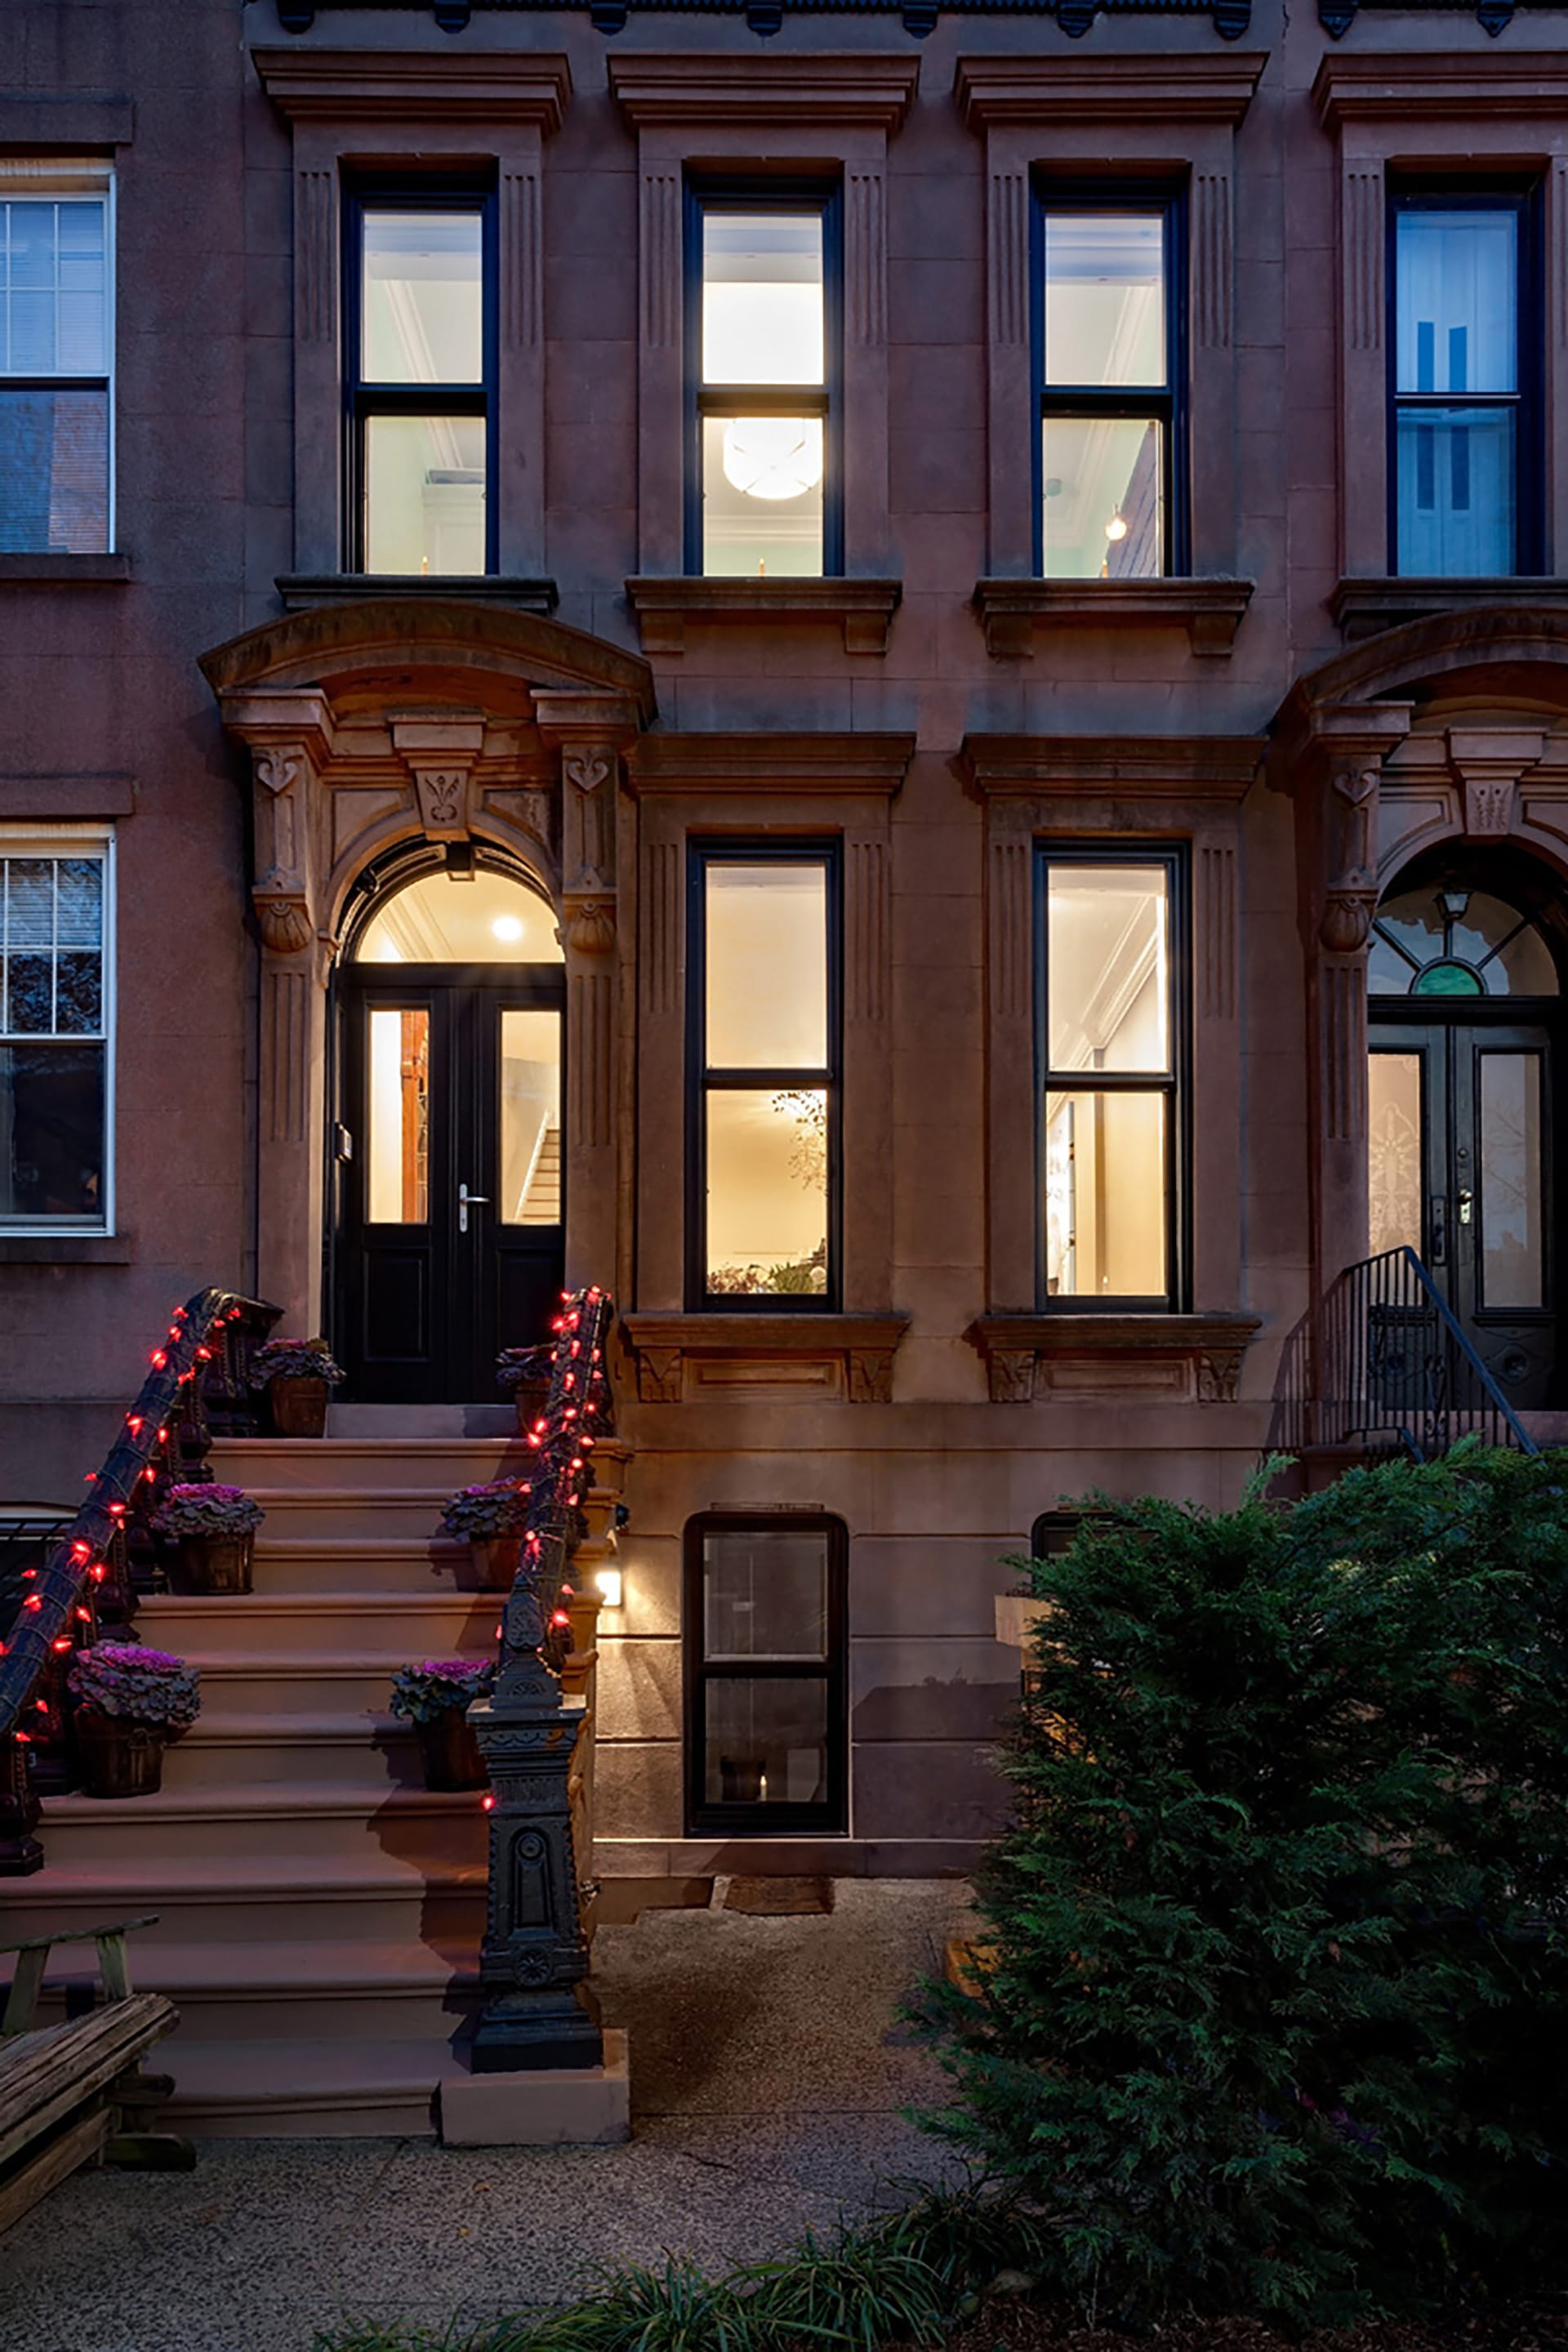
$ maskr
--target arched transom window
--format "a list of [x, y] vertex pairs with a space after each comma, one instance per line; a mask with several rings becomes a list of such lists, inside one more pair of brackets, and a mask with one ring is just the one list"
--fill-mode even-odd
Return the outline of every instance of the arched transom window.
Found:
[[1517, 908], [1485, 891], [1430, 886], [1403, 891], [1384, 901], [1373, 921], [1367, 981], [1373, 995], [1443, 998], [1557, 996], [1559, 982], [1554, 958], [1538, 926]]

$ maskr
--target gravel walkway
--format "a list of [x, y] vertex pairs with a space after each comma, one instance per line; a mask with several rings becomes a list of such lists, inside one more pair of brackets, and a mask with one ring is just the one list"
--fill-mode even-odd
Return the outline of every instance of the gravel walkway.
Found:
[[966, 1898], [955, 1882], [844, 1882], [828, 1916], [753, 1918], [721, 1910], [648, 1913], [634, 1927], [602, 1931], [595, 1965], [607, 2022], [630, 2029], [635, 2137], [626, 2147], [543, 2152], [445, 2149], [416, 2140], [209, 2141], [193, 2176], [77, 2175], [0, 2242], [0, 2352], [309, 2352], [315, 2330], [350, 2318], [471, 2319], [563, 2297], [600, 2263], [686, 2252], [714, 2268], [770, 2255], [805, 2228], [900, 2200], [889, 2181], [935, 2176], [942, 2158], [899, 2112], [939, 2089], [935, 2066], [895, 2022], [900, 1996], [939, 1961]]

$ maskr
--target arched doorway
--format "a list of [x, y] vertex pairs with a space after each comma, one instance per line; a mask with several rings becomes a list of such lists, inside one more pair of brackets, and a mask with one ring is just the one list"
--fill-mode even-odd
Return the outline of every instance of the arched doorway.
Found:
[[337, 1037], [333, 1152], [335, 1338], [357, 1400], [402, 1402], [494, 1401], [497, 1351], [543, 1338], [563, 1274], [562, 1078], [564, 970], [553, 908], [516, 866], [479, 864], [467, 844], [455, 855], [426, 847], [362, 883], [335, 975]]
[[1562, 1265], [1555, 1242], [1554, 1194], [1563, 1030], [1562, 971], [1568, 961], [1568, 928], [1544, 870], [1509, 852], [1452, 845], [1405, 870], [1380, 901], [1369, 943], [1369, 1241], [1373, 1254], [1406, 1244], [1416, 1251], [1512, 1406], [1541, 1407], [1557, 1402]]

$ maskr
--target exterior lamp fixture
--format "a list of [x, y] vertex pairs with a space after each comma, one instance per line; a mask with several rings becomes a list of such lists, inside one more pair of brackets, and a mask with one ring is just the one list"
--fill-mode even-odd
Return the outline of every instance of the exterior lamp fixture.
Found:
[[1116, 509], [1105, 525], [1105, 536], [1110, 542], [1119, 542], [1127, 536], [1129, 526], [1121, 510]]
[[821, 480], [824, 469], [823, 427], [820, 418], [737, 418], [725, 427], [722, 461], [725, 478], [745, 496], [771, 501], [797, 499]]
[[523, 926], [520, 919], [511, 915], [501, 915], [493, 920], [491, 927], [493, 937], [504, 942], [516, 942], [523, 937]]
[[595, 1581], [603, 1604], [611, 1610], [619, 1610], [623, 1604], [623, 1571], [617, 1568], [603, 1568], [595, 1572]]

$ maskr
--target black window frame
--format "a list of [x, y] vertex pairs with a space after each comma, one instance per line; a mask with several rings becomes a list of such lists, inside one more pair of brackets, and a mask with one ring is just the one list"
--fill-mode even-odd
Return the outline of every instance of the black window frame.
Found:
[[[843, 862], [841, 839], [818, 835], [759, 840], [753, 835], [729, 837], [706, 835], [689, 842], [687, 918], [687, 1166], [686, 1293], [689, 1311], [819, 1315], [842, 1311]], [[706, 1057], [706, 875], [709, 863], [773, 865], [822, 864], [826, 869], [827, 1064], [818, 1070], [709, 1067]], [[712, 1091], [793, 1091], [819, 1087], [827, 1093], [826, 1284], [822, 1293], [727, 1293], [709, 1291], [707, 1238], [707, 1101]]]
[[[485, 575], [499, 572], [500, 521], [497, 494], [499, 446], [499, 204], [494, 172], [483, 174], [356, 176], [345, 183], [342, 207], [342, 284], [343, 509], [341, 531], [346, 573], [366, 573], [366, 424], [374, 415], [440, 414], [484, 417], [485, 425]], [[372, 210], [479, 212], [481, 223], [481, 381], [477, 383], [377, 383], [362, 377], [363, 215]], [[430, 574], [431, 579], [464, 577], [459, 574]]]
[[[1065, 1315], [1185, 1312], [1191, 1297], [1192, 1008], [1190, 935], [1190, 847], [1185, 842], [1119, 838], [1110, 842], [1036, 840], [1034, 868], [1034, 1018], [1036, 1282], [1038, 1311]], [[1048, 1063], [1048, 876], [1052, 866], [1163, 866], [1166, 871], [1169, 952], [1170, 1069], [1165, 1076], [1144, 1072], [1054, 1072]], [[1047, 1093], [1052, 1090], [1165, 1095], [1166, 1289], [1159, 1294], [1050, 1294], [1047, 1289], [1045, 1185]]]
[[[713, 1511], [696, 1515], [686, 1523], [683, 1549], [685, 1821], [688, 1835], [761, 1836], [802, 1834], [846, 1836], [848, 1825], [848, 1745], [847, 1530], [843, 1519], [826, 1511]], [[771, 1661], [750, 1666], [743, 1661], [728, 1660], [710, 1664], [704, 1654], [703, 1541], [708, 1533], [820, 1532], [826, 1535], [827, 1579], [826, 1655], [824, 1661]], [[709, 1679], [826, 1680], [827, 1685], [827, 1796], [817, 1806], [763, 1802], [713, 1803], [703, 1796], [706, 1774], [704, 1686]]]
[[[1436, 179], [1424, 175], [1390, 180], [1385, 208], [1386, 486], [1387, 564], [1392, 578], [1432, 576], [1401, 572], [1399, 550], [1398, 425], [1401, 411], [1426, 405], [1438, 412], [1457, 406], [1511, 408], [1516, 417], [1514, 442], [1514, 541], [1510, 571], [1473, 576], [1501, 579], [1543, 575], [1547, 569], [1544, 420], [1545, 307], [1541, 182], [1531, 176]], [[1512, 394], [1402, 394], [1398, 385], [1398, 223], [1403, 215], [1417, 210], [1513, 211], [1517, 216], [1516, 392]]]
[[[1056, 180], [1041, 173], [1034, 178], [1030, 226], [1030, 347], [1035, 401], [1032, 457], [1034, 572], [1045, 575], [1043, 425], [1050, 416], [1158, 416], [1162, 425], [1165, 507], [1162, 570], [1152, 577], [1184, 578], [1191, 573], [1188, 296], [1188, 202], [1186, 186], [1163, 179]], [[1166, 383], [1162, 387], [1048, 386], [1046, 379], [1045, 316], [1046, 219], [1050, 213], [1159, 213], [1164, 221]]]
[[[684, 184], [683, 306], [683, 390], [686, 457], [683, 530], [686, 572], [690, 577], [737, 578], [748, 575], [704, 572], [702, 423], [707, 416], [820, 415], [824, 421], [823, 564], [821, 573], [796, 576], [835, 578], [844, 574], [843, 394], [844, 288], [842, 189], [838, 180], [692, 175]], [[708, 386], [702, 382], [703, 217], [708, 210], [820, 215], [823, 243], [824, 383], [820, 390], [808, 386]]]

